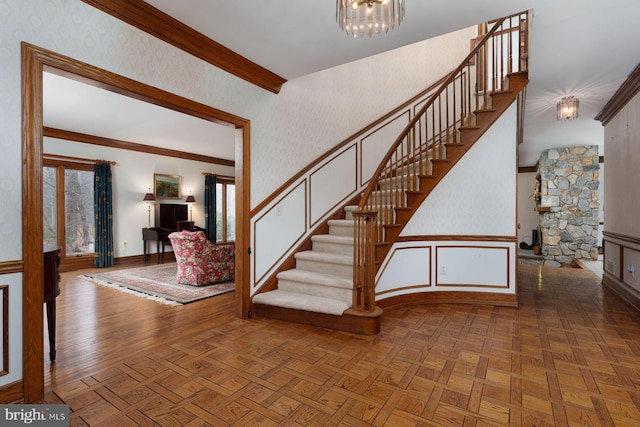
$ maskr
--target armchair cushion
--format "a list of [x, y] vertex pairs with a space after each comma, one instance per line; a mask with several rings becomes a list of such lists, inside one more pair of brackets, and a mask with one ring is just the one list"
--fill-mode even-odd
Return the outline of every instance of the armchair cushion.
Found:
[[177, 265], [177, 283], [197, 286], [201, 286], [234, 280], [235, 256], [235, 246], [231, 244], [217, 245], [209, 241], [202, 231], [191, 232], [183, 229], [183, 231], [171, 233], [169, 237], [174, 251]]

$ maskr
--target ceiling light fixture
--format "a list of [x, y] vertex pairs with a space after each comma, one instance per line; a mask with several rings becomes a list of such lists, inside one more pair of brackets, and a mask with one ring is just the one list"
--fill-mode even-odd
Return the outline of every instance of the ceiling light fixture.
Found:
[[557, 104], [557, 121], [564, 121], [576, 119], [578, 118], [578, 114], [579, 100], [573, 96], [566, 96], [561, 99]]
[[341, 29], [353, 37], [379, 35], [382, 33], [386, 33], [397, 25], [399, 26], [405, 14], [404, 5], [404, 0], [337, 0], [336, 7], [336, 19]]

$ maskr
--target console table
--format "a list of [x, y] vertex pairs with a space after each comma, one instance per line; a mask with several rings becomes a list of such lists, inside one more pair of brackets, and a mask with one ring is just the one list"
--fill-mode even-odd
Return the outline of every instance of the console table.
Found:
[[56, 329], [56, 297], [61, 294], [59, 273], [60, 255], [61, 249], [58, 247], [44, 247], [43, 290], [43, 302], [46, 303], [47, 320], [50, 350], [49, 354], [51, 362], [54, 362], [56, 357], [55, 341]]

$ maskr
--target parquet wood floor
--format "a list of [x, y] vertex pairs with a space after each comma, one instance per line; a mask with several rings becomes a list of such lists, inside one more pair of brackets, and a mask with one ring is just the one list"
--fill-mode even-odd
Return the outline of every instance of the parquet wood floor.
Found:
[[600, 284], [600, 279], [588, 270], [519, 266], [519, 308], [448, 304], [420, 305], [385, 312], [380, 335], [363, 336], [265, 319], [240, 320], [233, 316], [233, 294], [172, 308], [80, 281], [73, 272], [63, 275], [63, 294], [59, 299], [59, 329], [58, 360], [46, 374], [46, 403], [68, 403], [72, 409], [71, 425], [114, 426], [245, 426], [492, 426], [640, 426], [640, 315]]

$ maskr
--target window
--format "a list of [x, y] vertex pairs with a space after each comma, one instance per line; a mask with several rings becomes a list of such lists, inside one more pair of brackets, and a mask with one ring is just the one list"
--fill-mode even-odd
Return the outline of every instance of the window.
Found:
[[43, 169], [43, 201], [44, 241], [45, 245], [62, 247], [62, 257], [77, 256], [94, 253], [95, 232], [94, 215], [94, 174], [92, 165], [80, 164], [72, 164], [50, 160], [45, 160], [45, 165]]
[[235, 241], [235, 185], [233, 181], [229, 181], [218, 178], [216, 185], [216, 236], [217, 242], [231, 242]]

